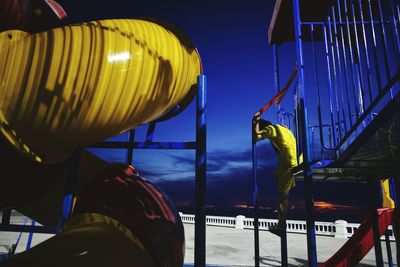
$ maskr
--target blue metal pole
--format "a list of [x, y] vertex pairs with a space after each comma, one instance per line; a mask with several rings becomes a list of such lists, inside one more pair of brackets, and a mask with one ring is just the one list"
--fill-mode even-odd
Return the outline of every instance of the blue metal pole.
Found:
[[393, 225], [393, 230], [395, 235], [396, 241], [396, 256], [397, 266], [400, 266], [400, 243], [398, 239], [400, 238], [399, 233], [399, 226], [400, 228], [399, 220], [399, 216], [400, 216], [399, 212], [400, 202], [400, 198], [398, 195], [400, 191], [400, 182], [399, 177], [395, 177], [393, 180], [393, 189], [394, 193], [393, 195], [393, 199], [395, 203], [394, 217], [392, 227]]
[[347, 57], [345, 43], [344, 26], [342, 22], [342, 13], [341, 8], [340, 1], [337, 1], [337, 10], [339, 25], [340, 34], [341, 42], [342, 55], [341, 60], [343, 60], [344, 72], [344, 80], [345, 86], [347, 106], [348, 114], [347, 113], [350, 129], [353, 125], [352, 114], [350, 102], [350, 96], [349, 89], [350, 87], [349, 82], [347, 62]]
[[389, 19], [391, 23], [391, 36], [390, 34], [391, 39], [392, 40], [388, 42], [393, 44], [393, 53], [395, 56], [394, 63], [395, 73], [399, 68], [400, 70], [400, 45], [398, 37], [398, 28], [394, 12], [395, 11], [394, 6], [393, 0], [390, 0], [390, 11], [392, 12], [391, 17]]
[[[254, 235], [255, 245], [255, 266], [259, 266], [259, 241], [258, 212], [259, 208], [258, 195], [258, 188], [257, 173], [253, 170], [254, 188], [254, 195], [255, 201], [254, 199], [255, 215], [254, 219], [255, 225], [254, 229], [255, 237]], [[275, 86], [276, 92], [279, 92], [280, 88], [279, 72], [278, 49], [278, 45], [273, 45], [273, 50], [274, 72], [274, 76]], [[285, 230], [281, 240], [281, 266], [287, 266], [288, 262], [287, 255], [287, 239], [286, 232]], [[253, 136], [253, 169], [256, 170], [257, 167], [256, 146], [255, 138]], [[281, 106], [279, 103], [278, 108], [278, 124], [284, 124], [284, 115], [281, 111]]]
[[331, 73], [331, 65], [330, 60], [329, 49], [327, 33], [327, 28], [324, 24], [323, 29], [324, 37], [325, 51], [327, 64], [328, 78], [329, 101], [330, 116], [331, 122], [331, 126], [332, 130], [331, 131], [332, 135], [333, 143], [336, 147], [336, 134], [335, 127], [336, 123], [334, 115], [333, 104], [333, 87]]
[[195, 213], [195, 256], [195, 261], [194, 263], [196, 267], [205, 267], [206, 261], [206, 218], [205, 214], [206, 198], [206, 75], [199, 75], [197, 80], [198, 84], [197, 104], [196, 121], [196, 161], [195, 188], [195, 204], [196, 208]]
[[[287, 244], [287, 234], [286, 227], [282, 233], [281, 240], [281, 266], [286, 267], [288, 266], [288, 261]], [[285, 221], [285, 226], [286, 224], [286, 219]]]
[[[336, 62], [334, 44], [332, 33], [332, 29], [331, 24], [332, 26], [331, 18], [332, 17], [328, 16], [329, 41], [330, 43], [332, 62], [333, 83], [333, 88], [332, 86], [333, 92], [333, 99], [335, 103], [336, 113], [337, 122], [334, 126], [335, 132], [339, 133], [337, 138], [340, 140], [342, 136], [341, 126], [340, 128], [341, 121], [339, 109], [339, 98], [338, 94], [339, 90], [338, 88], [337, 73]], [[335, 140], [335, 144], [339, 141]]]
[[255, 132], [255, 121], [252, 121], [252, 129], [251, 127], [252, 133], [252, 167], [253, 189], [253, 199], [254, 215], [253, 213], [254, 221], [254, 253], [255, 267], [259, 267], [260, 262], [259, 247], [259, 211], [258, 190], [257, 167], [257, 154]]
[[377, 212], [379, 197], [379, 191], [378, 184], [376, 179], [370, 177], [369, 179], [371, 194], [371, 208], [372, 224], [374, 240], [374, 245], [376, 262], [376, 266], [379, 267], [383, 267], [383, 261], [382, 250], [380, 241], [379, 226], [378, 216]]
[[311, 160], [315, 159], [315, 156], [314, 149], [315, 151], [314, 147], [315, 149], [314, 142], [314, 126], [310, 126], [309, 129], [311, 132], [311, 136], [310, 145], [312, 149], [311, 150]]
[[148, 143], [152, 142], [153, 140], [155, 129], [156, 124], [155, 122], [151, 122], [150, 124], [149, 122], [148, 129], [146, 135], [146, 137], [145, 142]]
[[373, 55], [375, 66], [375, 71], [376, 75], [377, 83], [378, 90], [381, 90], [382, 84], [380, 74], [380, 70], [378, 62], [379, 62], [378, 53], [377, 55], [378, 48], [376, 39], [375, 26], [373, 19], [372, 9], [370, 4], [369, 2], [369, 6], [370, 24], [370, 29], [372, 37], [373, 45]]
[[[398, 59], [400, 57], [399, 52], [400, 54], [400, 44], [399, 31], [399, 27], [398, 23], [399, 23], [398, 19], [396, 17], [396, 8], [394, 2], [394, 0], [390, 0], [391, 9], [392, 15], [392, 25], [393, 37], [395, 45], [396, 54], [398, 55]], [[398, 64], [396, 66], [397, 70], [400, 66], [399, 67], [400, 62], [399, 61]]]
[[133, 150], [135, 135], [135, 130], [133, 129], [129, 131], [129, 136], [127, 154], [127, 164], [132, 165], [133, 157]]
[[397, 201], [396, 188], [396, 184], [395, 182], [396, 178], [390, 178], [389, 181], [390, 194], [395, 204], [395, 207], [397, 207]]
[[[274, 44], [272, 47], [273, 52], [273, 56], [274, 74], [274, 79], [275, 91], [278, 92], [279, 92], [280, 88], [279, 69], [278, 52], [278, 46]], [[279, 124], [283, 124], [283, 114], [281, 114], [280, 109], [281, 109], [281, 105], [279, 103], [278, 108], [278, 112], [277, 116], [278, 122]]]
[[[349, 14], [346, 0], [344, 0], [344, 9], [346, 20], [347, 37], [349, 50], [350, 58], [350, 69], [353, 82], [352, 84], [354, 103], [358, 103], [357, 94], [357, 89], [360, 85], [357, 81], [354, 66], [355, 68], [355, 62], [354, 57], [352, 40], [351, 33], [349, 18]], [[360, 109], [359, 105], [354, 105], [355, 107], [355, 120], [357, 120], [360, 114]]]
[[[379, 14], [380, 19], [379, 20], [380, 23], [379, 24], [381, 29], [380, 34], [381, 32], [381, 39], [383, 47], [384, 58], [384, 62], [387, 80], [388, 81], [389, 80], [391, 75], [390, 73], [390, 69], [388, 56], [389, 54], [388, 43], [386, 35], [385, 23], [384, 21], [382, 7], [381, 1], [377, 1]], [[371, 2], [372, 1], [368, 0], [368, 3], [371, 10]], [[391, 97], [393, 97], [392, 91], [391, 93]], [[372, 15], [372, 10], [371, 13]]]
[[[34, 232], [32, 231], [30, 232], [29, 233], [27, 242], [26, 249], [27, 250], [29, 250], [31, 247], [31, 245], [33, 237]], [[32, 220], [31, 225], [33, 227], [35, 226], [35, 222], [36, 221]]]
[[[344, 131], [345, 133], [347, 130], [347, 122], [345, 110], [345, 103], [344, 98], [343, 87], [343, 83], [346, 88], [347, 86], [347, 80], [343, 78], [343, 70], [341, 62], [341, 53], [340, 48], [341, 48], [339, 40], [339, 35], [337, 27], [337, 21], [336, 17], [337, 15], [335, 9], [335, 5], [333, 5], [332, 10], [332, 14], [334, 30], [335, 41], [336, 49], [337, 59], [339, 78], [339, 84], [338, 82], [340, 96], [341, 110], [343, 119], [343, 123]], [[349, 103], [348, 104], [348, 110], [350, 110]], [[339, 121], [339, 125], [341, 125], [340, 119]]]
[[[387, 254], [388, 259], [389, 267], [393, 267], [394, 266], [393, 262], [393, 258], [391, 248], [390, 237], [388, 228], [385, 232], [385, 238]], [[394, 199], [393, 192], [393, 185], [392, 178], [388, 178], [389, 190], [389, 195], [390, 195], [392, 199]], [[393, 224], [392, 222], [392, 226], [393, 228]]]
[[[367, 41], [366, 31], [365, 28], [365, 24], [363, 8], [362, 3], [363, 2], [359, 1], [359, 9], [361, 24], [362, 32], [361, 30], [362, 36], [362, 43], [364, 48], [364, 52], [366, 64], [367, 68], [366, 67], [367, 77], [367, 83], [369, 95], [369, 99], [371, 103], [373, 101], [372, 82], [372, 78], [369, 55], [368, 51], [369, 49]], [[372, 51], [376, 52], [374, 49]], [[381, 86], [377, 87], [380, 88], [380, 87]]]
[[358, 88], [358, 99], [361, 113], [364, 113], [365, 108], [364, 97], [365, 95], [363, 83], [364, 83], [363, 73], [361, 69], [361, 55], [359, 43], [358, 33], [354, 3], [351, 6], [353, 21], [354, 32], [355, 44], [357, 60], [355, 63], [356, 63], [357, 71], [357, 80], [359, 85]]
[[[308, 261], [309, 266], [313, 267], [317, 266], [317, 254], [316, 243], [315, 222], [313, 212], [314, 203], [313, 200], [312, 175], [312, 171], [310, 167], [310, 163], [309, 138], [307, 129], [303, 130], [302, 143], [307, 144], [302, 147], [308, 147], [303, 150], [304, 160], [303, 170], [304, 176], [304, 187], [305, 203], [306, 213], [307, 235]], [[305, 114], [303, 118], [304, 122], [299, 124], [304, 126], [308, 125], [307, 110], [304, 110]], [[301, 106], [305, 106], [303, 100], [300, 103]]]
[[314, 26], [315, 25], [311, 24], [311, 38], [312, 52], [314, 68], [314, 85], [316, 92], [317, 115], [318, 117], [318, 125], [320, 141], [320, 150], [321, 156], [322, 158], [324, 154], [323, 152], [324, 144], [324, 140], [322, 124], [322, 115], [321, 110], [320, 93], [318, 75], [318, 68], [317, 64], [315, 48], [314, 39]]
[[389, 267], [393, 267], [393, 261], [391, 249], [390, 238], [389, 234], [389, 230], [386, 230], [385, 233], [385, 241], [387, 253], [388, 263]]
[[302, 41], [302, 28], [300, 16], [300, 0], [293, 0], [294, 27], [295, 35], [297, 61], [299, 69], [298, 74], [298, 95], [299, 103], [297, 104], [299, 109], [299, 122], [298, 126], [301, 133], [301, 146], [304, 158], [303, 169], [304, 177], [305, 197], [307, 232], [308, 262], [309, 266], [313, 267], [317, 266], [317, 252], [316, 247], [315, 224], [313, 216], [312, 175], [310, 164], [310, 146], [308, 132], [308, 123], [305, 99], [305, 92], [304, 83], [305, 79], [304, 72], [304, 66]]
[[61, 218], [59, 223], [59, 227], [61, 227], [70, 217], [72, 213], [74, 197], [75, 193], [76, 181], [78, 173], [79, 164], [80, 158], [80, 151], [75, 151], [72, 155], [70, 160], [70, 164], [66, 181], [64, 197], [62, 207], [62, 211]]

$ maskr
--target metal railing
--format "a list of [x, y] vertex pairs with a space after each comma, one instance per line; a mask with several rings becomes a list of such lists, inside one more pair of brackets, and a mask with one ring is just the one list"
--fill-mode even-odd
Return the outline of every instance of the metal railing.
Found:
[[[329, 236], [337, 238], [349, 238], [353, 235], [355, 231], [361, 224], [355, 223], [349, 223], [343, 220], [338, 220], [334, 222], [315, 222], [315, 229], [316, 235], [323, 236]], [[211, 226], [216, 226], [240, 229], [254, 229], [254, 219], [240, 215], [235, 217], [217, 216], [206, 216], [206, 225]], [[296, 220], [287, 220], [287, 233], [306, 234], [306, 221]], [[267, 231], [273, 225], [277, 223], [277, 219], [259, 219], [258, 223], [259, 225], [259, 230], [263, 230]], [[190, 224], [195, 224], [195, 215], [179, 213], [183, 223]], [[392, 225], [388, 227], [390, 241], [395, 241]], [[384, 236], [380, 239], [384, 240]]]

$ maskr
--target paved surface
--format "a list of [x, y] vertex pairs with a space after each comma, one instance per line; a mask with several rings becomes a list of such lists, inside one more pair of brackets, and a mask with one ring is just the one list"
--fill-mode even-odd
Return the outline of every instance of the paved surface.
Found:
[[[207, 226], [207, 232], [206, 241], [207, 245], [206, 258], [207, 265], [216, 266], [254, 266], [253, 230], [242, 230], [223, 227]], [[280, 239], [276, 236], [266, 231], [260, 231], [260, 248], [261, 266], [281, 266], [280, 259]], [[305, 266], [307, 262], [306, 236], [302, 234], [288, 234], [288, 244], [289, 266]], [[341, 239], [329, 237], [317, 236], [318, 257], [318, 261], [322, 262], [326, 260], [332, 255], [344, 244], [347, 239]], [[184, 224], [185, 228], [186, 242], [185, 266], [190, 266], [194, 261], [194, 224]], [[7, 253], [11, 245], [15, 243], [20, 234], [8, 232], [0, 232], [0, 253]], [[375, 259], [373, 249], [371, 251], [358, 266], [375, 266]], [[17, 248], [17, 252], [25, 251], [28, 237], [28, 233], [22, 234]], [[33, 234], [32, 245], [42, 242], [53, 235], [46, 234]], [[12, 222], [17, 223], [24, 223], [25, 219], [21, 216], [12, 217]], [[385, 266], [388, 266], [386, 251], [386, 245], [382, 243], [384, 255]], [[392, 255], [395, 256], [395, 245], [392, 241]], [[31, 222], [27, 221], [28, 225]]]
[[[206, 263], [210, 265], [227, 266], [254, 266], [253, 230], [242, 230], [223, 227], [207, 226], [206, 245]], [[281, 266], [280, 249], [280, 238], [266, 231], [260, 231], [260, 252], [261, 266]], [[288, 260], [289, 266], [307, 266], [307, 250], [306, 235], [300, 234], [288, 234]], [[317, 252], [319, 262], [324, 262], [331, 256], [345, 243], [347, 239], [342, 239], [329, 237], [317, 236]], [[189, 224], [185, 224], [186, 244], [186, 248], [185, 263], [194, 263], [194, 225]], [[375, 261], [375, 256], [373, 248], [358, 266], [376, 266]], [[384, 258], [385, 266], [388, 266], [385, 244], [382, 241], [382, 248], [384, 252]], [[392, 255], [395, 256], [395, 243], [391, 242]]]

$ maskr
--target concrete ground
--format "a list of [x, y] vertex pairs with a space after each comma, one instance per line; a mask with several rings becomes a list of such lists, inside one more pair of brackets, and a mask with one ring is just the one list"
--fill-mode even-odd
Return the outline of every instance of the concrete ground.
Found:
[[[216, 266], [254, 266], [254, 255], [253, 238], [254, 234], [252, 230], [242, 230], [223, 227], [207, 226], [206, 245], [206, 261], [207, 265]], [[280, 251], [280, 239], [276, 236], [266, 231], [260, 231], [260, 250], [261, 266], [281, 266]], [[306, 266], [307, 262], [307, 254], [306, 235], [302, 234], [288, 234], [288, 256], [289, 266]], [[347, 239], [341, 239], [329, 237], [317, 236], [317, 242], [318, 262], [324, 262], [340, 248], [344, 244]], [[186, 243], [185, 264], [191, 265], [194, 261], [194, 224], [184, 224], [185, 229]], [[12, 244], [16, 243], [20, 235], [19, 233], [5, 232], [0, 232], [0, 254], [7, 253]], [[358, 266], [375, 266], [375, 258], [373, 248]], [[25, 250], [28, 238], [28, 233], [23, 233], [20, 238], [17, 249], [17, 253]], [[44, 241], [52, 236], [48, 234], [33, 234], [32, 245], [34, 245]], [[25, 217], [18, 216], [12, 216], [12, 223], [25, 223]], [[385, 266], [388, 266], [388, 264], [385, 244], [382, 242]], [[393, 257], [395, 257], [395, 243], [391, 242], [391, 248]], [[27, 220], [27, 225], [31, 222]]]
[[[242, 230], [223, 227], [207, 226], [206, 243], [206, 261], [207, 265], [229, 266], [254, 266], [254, 238], [254, 234], [252, 230]], [[261, 266], [281, 266], [280, 249], [280, 238], [267, 231], [260, 231], [260, 254]], [[302, 234], [288, 234], [288, 260], [289, 266], [307, 266], [307, 248], [306, 235]], [[321, 236], [317, 236], [317, 248], [318, 262], [324, 262], [331, 256], [345, 243], [347, 239], [343, 239]], [[194, 263], [194, 225], [185, 223], [186, 245], [185, 263]], [[373, 248], [362, 261], [356, 266], [376, 266], [375, 261], [375, 256]], [[382, 247], [385, 266], [388, 266], [386, 247], [382, 241]], [[396, 254], [395, 243], [391, 242], [391, 250], [394, 258]]]

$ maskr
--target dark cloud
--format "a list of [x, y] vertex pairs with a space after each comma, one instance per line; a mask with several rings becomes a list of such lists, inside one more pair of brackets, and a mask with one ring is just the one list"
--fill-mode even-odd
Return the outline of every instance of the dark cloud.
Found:
[[[252, 199], [253, 183], [252, 172], [251, 149], [242, 151], [232, 150], [223, 150], [209, 151], [207, 155], [207, 204], [213, 206], [229, 206], [243, 204], [248, 205], [252, 205]], [[194, 202], [194, 179], [195, 175], [194, 168], [195, 160], [193, 154], [189, 153], [183, 153], [173, 154], [164, 154], [168, 163], [165, 168], [160, 169], [152, 166], [153, 162], [137, 162], [140, 166], [138, 168], [142, 176], [148, 178], [153, 181], [163, 189], [171, 198], [177, 206], [193, 206]], [[265, 159], [260, 159], [259, 164], [260, 165], [258, 174], [260, 191], [263, 195], [268, 195], [263, 202], [271, 202], [271, 199], [276, 198], [274, 188], [274, 181], [272, 176], [273, 168], [263, 168], [269, 165]], [[166, 179], [167, 176], [175, 177], [179, 176], [179, 179]], [[268, 149], [270, 146], [264, 145], [258, 149]]]

